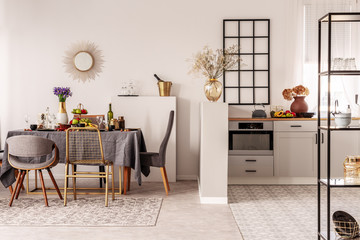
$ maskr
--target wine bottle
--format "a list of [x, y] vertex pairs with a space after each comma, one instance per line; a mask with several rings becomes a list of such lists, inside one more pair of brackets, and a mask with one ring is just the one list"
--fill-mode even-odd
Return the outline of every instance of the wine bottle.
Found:
[[111, 106], [111, 103], [109, 103], [109, 110], [107, 114], [107, 118], [108, 124], [110, 124], [110, 120], [113, 118], [113, 114]]

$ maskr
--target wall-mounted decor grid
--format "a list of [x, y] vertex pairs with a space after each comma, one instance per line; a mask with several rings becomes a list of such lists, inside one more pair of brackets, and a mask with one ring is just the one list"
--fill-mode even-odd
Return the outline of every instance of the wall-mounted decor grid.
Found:
[[223, 97], [223, 101], [229, 103], [229, 105], [250, 105], [259, 104], [270, 105], [270, 19], [223, 19], [223, 50], [235, 44], [240, 46], [238, 53], [242, 60], [234, 69], [225, 71], [223, 77], [223, 84], [224, 90]]

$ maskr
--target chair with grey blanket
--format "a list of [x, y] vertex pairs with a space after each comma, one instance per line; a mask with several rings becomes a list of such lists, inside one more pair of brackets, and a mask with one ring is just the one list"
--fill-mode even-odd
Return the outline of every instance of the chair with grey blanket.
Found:
[[[52, 167], [56, 166], [58, 162], [59, 151], [56, 145], [52, 140], [44, 138], [38, 136], [26, 135], [21, 135], [19, 136], [14, 136], [7, 139], [8, 155], [8, 160], [10, 165], [14, 168], [20, 170], [18, 174], [14, 190], [12, 193], [11, 199], [8, 205], [11, 207], [13, 200], [18, 198], [20, 190], [20, 186], [22, 185], [26, 172], [32, 170], [38, 171], [39, 173], [43, 193], [45, 201], [45, 205], [48, 206], [48, 203], [42, 171], [43, 169], [47, 170], [51, 179], [61, 200], [62, 196], [55, 180], [50, 169]], [[42, 159], [52, 153], [54, 150], [54, 155], [44, 161], [39, 161], [35, 159], [39, 158]]]
[[141, 165], [152, 167], [159, 167], [161, 171], [162, 176], [166, 195], [168, 195], [168, 191], [170, 191], [165, 165], [166, 159], [166, 150], [167, 146], [170, 136], [171, 133], [174, 120], [174, 111], [170, 111], [169, 119], [167, 128], [165, 136], [160, 146], [159, 152], [158, 153], [152, 152], [141, 152], [140, 155]]

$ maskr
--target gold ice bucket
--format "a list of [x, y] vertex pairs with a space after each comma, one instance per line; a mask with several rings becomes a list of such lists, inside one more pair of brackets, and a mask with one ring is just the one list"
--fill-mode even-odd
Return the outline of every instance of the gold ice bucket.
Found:
[[164, 81], [162, 82], [158, 82], [159, 94], [161, 96], [170, 96], [171, 89], [172, 83], [173, 82]]

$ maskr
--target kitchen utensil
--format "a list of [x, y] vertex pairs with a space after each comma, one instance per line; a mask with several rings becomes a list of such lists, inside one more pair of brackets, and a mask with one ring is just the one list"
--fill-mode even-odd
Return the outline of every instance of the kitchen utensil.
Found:
[[[266, 118], [267, 116], [266, 112], [265, 111], [265, 106], [262, 104], [258, 104], [260, 105], [254, 105], [254, 111], [252, 113], [252, 118]], [[262, 109], [256, 109], [256, 106], [261, 106], [264, 108]]]
[[37, 128], [37, 124], [31, 124], [30, 127], [31, 130], [36, 130]]

